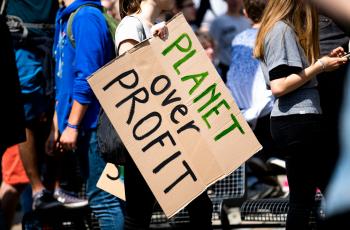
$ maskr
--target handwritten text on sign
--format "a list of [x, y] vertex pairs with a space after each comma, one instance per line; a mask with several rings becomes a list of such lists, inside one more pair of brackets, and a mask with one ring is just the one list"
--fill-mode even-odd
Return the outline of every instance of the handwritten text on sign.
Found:
[[167, 216], [172, 216], [201, 193], [211, 184], [217, 181], [230, 173], [259, 150], [260, 146], [249, 127], [240, 113], [231, 96], [214, 67], [208, 58], [195, 35], [182, 15], [178, 15], [168, 24], [169, 36], [167, 40], [153, 38], [140, 44], [136, 47], [112, 62], [97, 72], [88, 80], [103, 108], [123, 141], [135, 163]]

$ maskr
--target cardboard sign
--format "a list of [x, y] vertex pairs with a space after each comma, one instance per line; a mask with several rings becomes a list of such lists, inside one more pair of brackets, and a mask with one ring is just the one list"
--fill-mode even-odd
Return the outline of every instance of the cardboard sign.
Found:
[[157, 37], [144, 41], [126, 53], [120, 56], [90, 77], [88, 81], [106, 113], [125, 144], [130, 154], [155, 196], [167, 217], [171, 217], [204, 191], [209, 186], [232, 172], [261, 148], [254, 135], [238, 109], [231, 95], [184, 17], [180, 14], [174, 18], [167, 24], [169, 32], [169, 37], [165, 41]]
[[124, 177], [124, 166], [120, 166], [116, 167], [114, 164], [108, 163], [102, 173], [96, 186], [101, 189], [112, 194], [113, 195], [125, 201]]

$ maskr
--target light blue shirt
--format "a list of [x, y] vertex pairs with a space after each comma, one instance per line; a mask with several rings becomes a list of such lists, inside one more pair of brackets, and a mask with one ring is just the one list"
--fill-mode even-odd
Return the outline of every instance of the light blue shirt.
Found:
[[237, 35], [232, 42], [232, 55], [230, 68], [227, 77], [227, 83], [226, 83], [232, 94], [245, 119], [249, 122], [254, 130], [258, 118], [270, 114], [273, 104], [274, 98], [270, 90], [268, 90], [266, 84], [262, 70], [259, 61], [253, 57], [253, 50], [258, 30], [253, 28], [252, 29], [248, 29]]

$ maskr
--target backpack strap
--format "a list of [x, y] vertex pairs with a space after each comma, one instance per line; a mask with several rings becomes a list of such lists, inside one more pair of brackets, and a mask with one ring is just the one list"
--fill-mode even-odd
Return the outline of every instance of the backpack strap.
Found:
[[79, 7], [73, 12], [70, 15], [67, 24], [67, 33], [69, 40], [73, 47], [74, 49], [76, 46], [76, 45], [72, 30], [72, 27], [74, 18], [77, 14], [81, 8], [88, 6], [94, 7], [99, 9], [101, 8], [94, 4], [84, 4]]

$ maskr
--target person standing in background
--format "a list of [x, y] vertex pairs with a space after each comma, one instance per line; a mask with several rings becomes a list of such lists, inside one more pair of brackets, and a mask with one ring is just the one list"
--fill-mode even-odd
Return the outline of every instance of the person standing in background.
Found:
[[274, 98], [271, 92], [267, 87], [259, 61], [253, 55], [253, 51], [255, 44], [258, 31], [261, 25], [261, 18], [267, 2], [266, 0], [243, 0], [244, 4], [244, 13], [253, 23], [252, 27], [236, 35], [232, 42], [232, 55], [230, 68], [227, 74], [227, 80], [226, 84], [234, 98], [245, 119], [249, 124], [258, 140], [264, 148], [246, 162], [247, 164], [250, 192], [263, 189], [270, 192], [266, 192], [266, 196], [273, 195], [273, 193], [277, 195], [281, 195], [281, 189], [275, 177], [268, 175], [268, 167], [266, 163], [269, 158], [276, 157], [277, 153], [276, 146], [271, 136], [270, 129], [270, 116], [272, 109]]
[[[0, 113], [0, 120], [2, 121], [0, 125], [0, 162], [2, 161], [2, 157], [7, 148], [14, 145], [25, 141], [26, 140], [24, 111], [21, 93], [19, 78], [11, 36], [9, 29], [6, 23], [7, 21], [5, 9], [5, 1], [3, 0], [0, 5], [0, 45], [1, 49], [0, 56], [0, 69], [5, 73], [1, 79], [0, 90], [0, 100], [2, 107], [6, 112]], [[8, 222], [8, 211], [4, 212], [3, 208], [0, 205], [0, 229], [7, 229], [9, 225]], [[2, 203], [2, 198], [0, 198], [0, 203]]]
[[[56, 65], [55, 77], [56, 81], [56, 106], [50, 136], [47, 141], [47, 152], [51, 154], [56, 151], [79, 156], [82, 170], [87, 180], [86, 192], [89, 200], [89, 205], [97, 218], [101, 229], [106, 230], [122, 230], [124, 226], [124, 216], [123, 201], [116, 197], [96, 187], [97, 182], [103, 171], [106, 163], [102, 158], [97, 139], [96, 129], [98, 120], [98, 115], [101, 108], [87, 81], [89, 76], [115, 57], [113, 40], [105, 18], [102, 13], [102, 7], [99, 0], [64, 0], [65, 6], [58, 11], [56, 18], [56, 30], [54, 42], [54, 46]], [[68, 36], [70, 30], [72, 34]]]
[[21, 1], [7, 1], [7, 5], [6, 10], [8, 19], [7, 20], [13, 40], [20, 83], [25, 114], [26, 136], [27, 140], [19, 145], [21, 158], [32, 187], [33, 203], [33, 209], [39, 209], [60, 205], [53, 197], [52, 193], [46, 189], [41, 179], [39, 161], [40, 156], [44, 155], [44, 143], [49, 130], [53, 104], [54, 92], [54, 84], [53, 75], [54, 65], [51, 52], [52, 50], [54, 27], [54, 21], [58, 6], [58, 2], [53, 0], [44, 1], [38, 0], [25, 0]]
[[217, 51], [216, 51], [219, 62], [218, 66], [219, 72], [224, 82], [226, 83], [226, 78], [227, 72], [231, 63], [232, 41], [236, 35], [246, 29], [251, 28], [251, 21], [247, 18], [243, 16], [241, 12], [243, 7], [243, 3], [242, 0], [226, 0], [228, 7], [226, 14], [218, 17], [213, 21], [210, 27], [210, 34], [214, 39], [216, 43]]
[[[340, 146], [340, 131], [339, 133], [341, 107], [343, 102], [344, 88], [348, 68], [349, 64], [347, 63], [335, 71], [322, 73], [317, 77], [321, 106], [323, 114], [323, 143], [327, 143], [332, 151], [329, 155], [329, 160], [335, 166], [339, 156]], [[332, 19], [324, 15], [319, 15], [319, 22], [320, 52], [322, 56], [329, 53], [337, 47], [341, 46], [347, 53], [348, 51], [349, 38], [345, 33]], [[334, 169], [332, 168], [328, 174], [330, 175]], [[332, 135], [328, 134], [332, 133]]]

